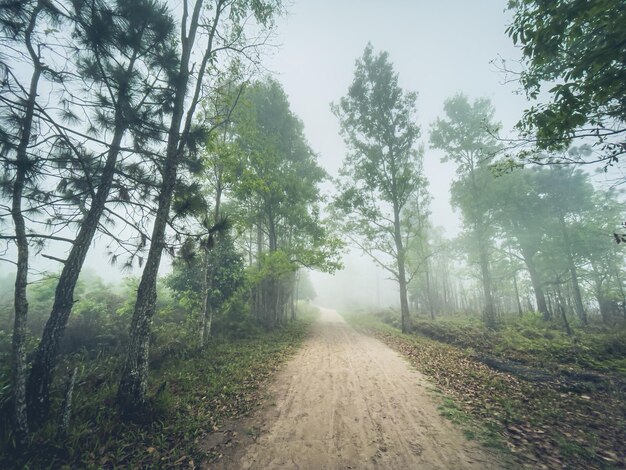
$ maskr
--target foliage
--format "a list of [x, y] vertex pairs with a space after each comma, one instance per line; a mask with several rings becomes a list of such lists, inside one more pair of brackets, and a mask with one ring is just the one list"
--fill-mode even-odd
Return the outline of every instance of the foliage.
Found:
[[339, 266], [338, 257], [339, 241], [331, 235], [327, 225], [320, 217], [320, 204], [323, 200], [320, 191], [320, 184], [327, 178], [327, 174], [318, 164], [317, 157], [306, 140], [302, 123], [290, 110], [287, 96], [279, 83], [268, 77], [261, 81], [255, 82], [246, 88], [233, 115], [232, 131], [235, 135], [236, 153], [229, 176], [234, 198], [248, 210], [249, 218], [258, 220], [267, 234], [267, 247], [270, 251], [283, 250], [291, 261], [299, 265], [331, 272]]
[[386, 52], [375, 54], [372, 45], [368, 43], [361, 59], [357, 59], [353, 80], [346, 95], [332, 106], [333, 113], [339, 118], [343, 138], [349, 150], [341, 169], [340, 193], [336, 196], [333, 206], [344, 231], [358, 247], [392, 275], [399, 285], [401, 307], [403, 322], [408, 320], [407, 284], [412, 276], [406, 270], [407, 244], [415, 236], [413, 224], [416, 220], [405, 212], [412, 199], [421, 201], [425, 182], [421, 165], [422, 152], [417, 145], [420, 129], [415, 120], [417, 94], [413, 92], [404, 92], [398, 84], [398, 76], [393, 67]]
[[[539, 149], [566, 150], [575, 139], [591, 139], [599, 152], [586, 161], [599, 160], [608, 165], [615, 163], [626, 151], [624, 137], [626, 118], [626, 105], [623, 98], [626, 93], [626, 13], [621, 0], [557, 0], [549, 2], [537, 0], [511, 0], [508, 7], [514, 11], [514, 19], [507, 32], [515, 44], [521, 46], [524, 68], [519, 79], [529, 99], [537, 101], [543, 100], [543, 90], [549, 86], [547, 101], [533, 105], [527, 110], [518, 126], [526, 137], [535, 138]], [[573, 161], [585, 161], [585, 156], [578, 156]]]
[[208, 304], [217, 312], [215, 333], [220, 334], [233, 334], [232, 330], [221, 323], [228, 320], [219, 315], [230, 311], [235, 315], [246, 307], [239, 304], [237, 309], [229, 309], [229, 302], [236, 302], [236, 296], [244, 286], [245, 281], [244, 266], [242, 257], [235, 247], [231, 236], [227, 233], [222, 233], [212, 249], [206, 252], [206, 256], [197, 255], [190, 258], [178, 258], [173, 261], [173, 272], [166, 277], [165, 283], [172, 291], [174, 298], [188, 309], [188, 315], [195, 319], [199, 316], [202, 309], [203, 293], [203, 277], [206, 268], [210, 269], [212, 282], [208, 294]]
[[494, 122], [494, 110], [489, 99], [477, 99], [472, 104], [464, 94], [457, 94], [444, 103], [445, 118], [438, 118], [432, 125], [430, 139], [432, 147], [443, 150], [445, 154], [441, 161], [452, 161], [456, 163], [458, 177], [453, 183], [451, 189], [451, 199], [452, 205], [461, 209], [464, 227], [467, 233], [465, 250], [471, 262], [479, 265], [483, 296], [485, 322], [492, 327], [496, 326], [496, 315], [493, 294], [493, 282], [490, 263], [492, 259], [493, 234], [491, 220], [491, 207], [493, 203], [490, 191], [494, 181], [489, 165], [501, 149], [501, 145], [495, 138], [501, 124]]
[[[291, 355], [306, 336], [313, 317], [309, 316], [270, 333], [259, 332], [246, 339], [213, 341], [211, 349], [197, 355], [190, 343], [183, 341], [176, 345], [175, 354], [170, 354], [157, 361], [151, 361], [153, 368], [149, 388], [151, 392], [149, 413], [137, 422], [124, 422], [113, 405], [115, 397], [115, 382], [120, 359], [114, 355], [101, 356], [96, 360], [81, 359], [75, 394], [75, 401], [71, 427], [66, 438], [57, 437], [54, 426], [47, 427], [32, 436], [33, 445], [30, 452], [22, 459], [14, 459], [8, 451], [10, 435], [3, 436], [0, 464], [3, 468], [48, 467], [115, 468], [120, 467], [144, 468], [163, 467], [193, 468], [214, 455], [202, 445], [205, 436], [219, 428], [224, 421], [246, 415], [256, 408], [263, 396], [264, 387], [278, 366]], [[194, 326], [176, 322], [153, 329], [156, 337], [152, 353], [159, 356], [164, 354], [159, 338], [170, 340], [178, 334], [178, 329], [185, 330], [187, 335], [193, 334]], [[160, 310], [156, 318], [171, 317], [172, 312]], [[77, 360], [69, 359], [63, 365], [75, 364]]]

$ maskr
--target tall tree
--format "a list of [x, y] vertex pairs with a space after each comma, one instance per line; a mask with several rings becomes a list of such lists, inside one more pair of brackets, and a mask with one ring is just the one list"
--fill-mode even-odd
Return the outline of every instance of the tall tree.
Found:
[[[347, 94], [331, 107], [340, 122], [342, 135], [350, 152], [345, 158], [341, 172], [341, 188], [334, 205], [344, 221], [344, 228], [351, 233], [356, 244], [386, 270], [390, 272], [399, 284], [402, 330], [407, 332], [409, 313], [407, 286], [411, 276], [407, 274], [407, 248], [412, 232], [410, 219], [404, 219], [404, 211], [411, 198], [425, 183], [420, 170], [421, 150], [417, 147], [421, 129], [415, 122], [416, 103], [417, 93], [403, 91], [398, 84], [398, 75], [394, 70], [387, 51], [375, 54], [372, 45], [368, 44], [361, 58], [356, 61], [354, 77]], [[382, 257], [392, 257], [391, 264]]]
[[515, 245], [516, 251], [520, 254], [529, 274], [535, 297], [537, 310], [541, 313], [544, 319], [548, 320], [550, 316], [546, 301], [544, 280], [540, 269], [537, 264], [537, 258], [542, 248], [542, 243], [546, 230], [546, 222], [550, 217], [546, 204], [540, 199], [536, 182], [537, 169], [522, 169], [503, 176], [496, 179], [491, 196], [493, 201], [494, 213], [494, 223], [498, 225], [507, 241]]
[[150, 246], [138, 289], [130, 330], [130, 339], [118, 391], [118, 402], [123, 411], [130, 412], [144, 406], [147, 387], [150, 327], [155, 308], [157, 276], [163, 250], [166, 246], [166, 229], [170, 216], [170, 210], [177, 181], [178, 165], [188, 147], [194, 116], [204, 88], [205, 81], [211, 72], [217, 72], [220, 53], [246, 53], [252, 47], [246, 34], [246, 24], [254, 21], [261, 31], [259, 41], [264, 37], [262, 32], [272, 25], [272, 19], [281, 7], [281, 0], [214, 0], [210, 2], [182, 0], [183, 11], [180, 22], [179, 55], [176, 67], [176, 77], [165, 151], [160, 171], [161, 179], [156, 214], [150, 239]]
[[[626, 152], [626, 100], [626, 11], [622, 0], [510, 0], [509, 5], [515, 16], [507, 31], [514, 43], [521, 46], [524, 68], [520, 77], [521, 84], [530, 99], [538, 103], [526, 110], [518, 126], [526, 136], [536, 141], [540, 149], [563, 150], [570, 146], [574, 139], [593, 139], [598, 151], [593, 157], [576, 158], [577, 161], [602, 161], [609, 166]], [[549, 87], [549, 97], [544, 103], [545, 87]]]
[[[14, 307], [14, 323], [12, 345], [12, 385], [13, 403], [12, 410], [18, 446], [24, 446], [29, 432], [26, 404], [26, 326], [28, 311], [26, 292], [28, 281], [29, 257], [29, 246], [25, 218], [23, 212], [22, 200], [28, 181], [36, 178], [35, 170], [37, 163], [31, 152], [31, 146], [36, 139], [37, 118], [36, 113], [36, 104], [41, 78], [45, 68], [38, 42], [39, 24], [43, 16], [56, 16], [58, 13], [55, 8], [42, 1], [32, 2], [24, 1], [20, 2], [1, 2], [0, 25], [3, 35], [3, 44], [11, 49], [16, 48], [16, 43], [22, 43], [25, 50], [26, 61], [32, 70], [28, 87], [18, 94], [22, 104], [12, 113], [16, 124], [14, 133], [8, 132], [2, 129], [2, 152], [5, 171], [13, 176], [11, 192], [11, 213], [15, 230], [15, 242], [17, 246], [17, 270], [15, 282]], [[3, 81], [3, 90], [8, 82]], [[8, 70], [4, 70], [4, 74], [9, 75]]]
[[257, 227], [257, 268], [262, 275], [257, 276], [254, 307], [266, 327], [273, 329], [284, 317], [295, 288], [295, 271], [298, 266], [315, 267], [325, 270], [333, 270], [336, 264], [336, 249], [334, 242], [320, 216], [320, 184], [326, 177], [326, 172], [317, 164], [317, 157], [306, 141], [303, 124], [290, 110], [287, 96], [279, 83], [269, 77], [247, 87], [233, 116], [233, 130], [237, 149], [235, 165], [230, 172], [232, 194], [249, 212], [248, 217]]
[[88, 187], [92, 188], [78, 231], [63, 265], [55, 293], [53, 306], [36, 353], [28, 383], [28, 398], [31, 421], [40, 423], [48, 412], [50, 399], [49, 392], [61, 340], [74, 303], [74, 291], [82, 267], [94, 236], [100, 225], [103, 213], [113, 187], [124, 137], [127, 133], [132, 132], [136, 149], [144, 146], [149, 139], [160, 137], [159, 118], [163, 111], [154, 105], [161, 99], [167, 99], [161, 86], [155, 86], [156, 82], [167, 81], [168, 67], [173, 52], [170, 48], [174, 23], [165, 6], [151, 0], [133, 0], [121, 2], [84, 2], [74, 11], [77, 34], [82, 50], [77, 59], [78, 68], [85, 82], [84, 86], [93, 94], [98, 104], [90, 117], [99, 124], [99, 131], [107, 145], [104, 162], [93, 167], [94, 171], [84, 175]]
[[580, 248], [574, 239], [575, 229], [581, 216], [594, 210], [593, 205], [593, 197], [594, 189], [586, 173], [570, 168], [556, 168], [550, 171], [538, 173], [536, 184], [538, 195], [544, 202], [554, 224], [554, 229], [553, 233], [558, 234], [556, 243], [551, 251], [555, 253], [561, 253], [569, 276], [573, 292], [575, 310], [579, 320], [583, 325], [587, 325], [587, 315], [583, 300], [579, 278]]
[[484, 299], [484, 317], [487, 325], [493, 327], [496, 323], [496, 313], [493, 299], [492, 280], [490, 269], [490, 246], [493, 235], [490, 220], [491, 203], [488, 188], [494, 180], [488, 166], [500, 149], [500, 145], [494, 136], [501, 125], [493, 121], [494, 111], [489, 99], [477, 99], [472, 105], [464, 94], [458, 94], [444, 102], [445, 118], [438, 118], [432, 126], [430, 140], [432, 147], [443, 150], [445, 154], [442, 161], [454, 161], [457, 165], [457, 179], [452, 186], [452, 204], [461, 209], [464, 223], [472, 235], [472, 240], [478, 256]]

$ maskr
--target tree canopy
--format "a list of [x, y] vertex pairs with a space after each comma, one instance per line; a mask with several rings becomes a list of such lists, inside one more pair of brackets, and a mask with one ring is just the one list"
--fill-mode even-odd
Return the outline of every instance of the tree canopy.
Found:
[[626, 100], [626, 11], [622, 0], [511, 0], [508, 7], [513, 10], [514, 18], [507, 31], [515, 44], [521, 46], [524, 67], [520, 79], [523, 88], [533, 104], [525, 113], [518, 126], [525, 137], [535, 141], [540, 150], [566, 150], [576, 140], [591, 141], [595, 146], [594, 155], [585, 157], [587, 161], [601, 161], [608, 165], [615, 163], [626, 151]]
[[342, 167], [339, 192], [334, 205], [343, 222], [343, 229], [362, 250], [393, 275], [399, 284], [403, 331], [407, 327], [408, 315], [407, 285], [412, 275], [406, 275], [406, 252], [409, 241], [415, 234], [409, 218], [405, 217], [405, 210], [411, 200], [425, 184], [421, 168], [422, 153], [418, 143], [420, 129], [415, 121], [417, 93], [404, 91], [398, 84], [398, 77], [386, 52], [375, 53], [372, 45], [368, 44], [361, 58], [356, 61], [354, 77], [347, 94], [331, 107], [340, 122], [341, 132], [349, 150]]

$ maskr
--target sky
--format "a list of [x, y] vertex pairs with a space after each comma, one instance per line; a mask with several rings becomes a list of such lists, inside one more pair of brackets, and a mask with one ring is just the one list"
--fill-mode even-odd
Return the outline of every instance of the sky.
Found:
[[[368, 42], [372, 43], [375, 51], [387, 51], [399, 77], [399, 84], [403, 89], [417, 92], [418, 123], [421, 127], [425, 173], [430, 183], [432, 220], [435, 225], [443, 226], [448, 236], [456, 236], [460, 227], [459, 219], [449, 204], [449, 188], [455, 172], [453, 163], [440, 163], [441, 152], [428, 148], [428, 134], [431, 123], [443, 113], [444, 100], [461, 91], [472, 100], [479, 97], [488, 97], [495, 107], [496, 119], [503, 124], [503, 135], [507, 135], [522, 114], [527, 104], [516, 83], [507, 83], [504, 74], [491, 62], [503, 58], [513, 69], [521, 55], [505, 32], [511, 14], [505, 11], [507, 0], [302, 0], [291, 3], [288, 15], [280, 20], [275, 41], [279, 46], [265, 62], [269, 71], [275, 73], [289, 97], [292, 111], [303, 121], [306, 135], [312, 148], [319, 154], [319, 163], [335, 176], [347, 151], [339, 134], [338, 119], [330, 112], [330, 103], [337, 101], [346, 94], [354, 73], [355, 60], [361, 56]], [[320, 300], [328, 304], [350, 291], [355, 301], [386, 305], [394, 303], [397, 296], [395, 286], [382, 280], [386, 276], [358, 252], [345, 258], [347, 269], [333, 277], [317, 274], [311, 274]]]

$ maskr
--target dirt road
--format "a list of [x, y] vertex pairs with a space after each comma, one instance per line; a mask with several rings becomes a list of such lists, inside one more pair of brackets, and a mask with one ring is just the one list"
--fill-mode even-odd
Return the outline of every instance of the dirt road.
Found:
[[261, 469], [486, 469], [502, 468], [497, 461], [477, 444], [466, 440], [460, 431], [439, 415], [435, 398], [429, 392], [430, 386], [422, 374], [412, 369], [404, 359], [379, 341], [356, 332], [335, 311], [323, 309], [309, 340], [279, 375], [271, 393], [274, 401], [255, 420], [261, 432], [217, 466], [222, 468]]

